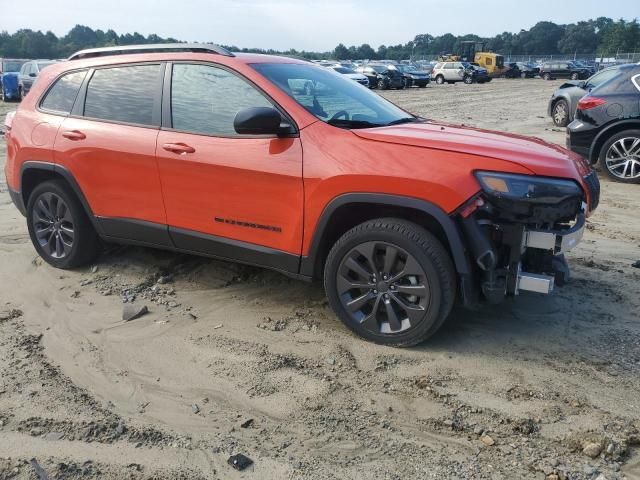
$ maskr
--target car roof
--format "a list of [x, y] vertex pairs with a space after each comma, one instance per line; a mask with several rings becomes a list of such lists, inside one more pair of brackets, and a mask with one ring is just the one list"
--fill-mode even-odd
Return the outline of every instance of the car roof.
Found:
[[186, 61], [216, 63], [231, 66], [235, 64], [284, 63], [295, 64], [315, 65], [310, 62], [292, 57], [247, 53], [235, 53], [233, 57], [208, 53], [194, 52], [155, 52], [151, 53], [131, 53], [93, 57], [56, 62], [46, 69], [55, 75], [69, 70], [84, 69], [104, 66], [154, 62], [181, 61]]

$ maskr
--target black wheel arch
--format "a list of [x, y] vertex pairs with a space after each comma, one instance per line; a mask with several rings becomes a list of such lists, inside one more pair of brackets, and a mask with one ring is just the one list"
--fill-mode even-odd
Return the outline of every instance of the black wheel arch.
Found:
[[593, 164], [597, 163], [602, 147], [610, 137], [616, 134], [627, 130], [640, 129], [640, 119], [624, 119], [626, 120], [617, 121], [606, 127], [600, 132], [596, 136], [592, 142], [590, 147], [588, 159]]
[[98, 233], [103, 234], [102, 229], [77, 181], [71, 172], [65, 167], [61, 165], [43, 161], [30, 160], [23, 163], [20, 176], [20, 187], [19, 198], [24, 208], [27, 204], [31, 193], [36, 186], [45, 181], [53, 179], [60, 178], [66, 182], [79, 200], [92, 224]]
[[457, 272], [461, 275], [470, 275], [471, 267], [464, 247], [463, 238], [455, 221], [437, 205], [420, 199], [389, 194], [371, 193], [348, 193], [334, 198], [324, 209], [316, 225], [310, 246], [308, 255], [301, 258], [300, 275], [317, 278], [321, 277], [323, 263], [334, 242], [345, 232], [359, 223], [380, 217], [398, 216], [421, 224], [438, 237], [450, 253]]

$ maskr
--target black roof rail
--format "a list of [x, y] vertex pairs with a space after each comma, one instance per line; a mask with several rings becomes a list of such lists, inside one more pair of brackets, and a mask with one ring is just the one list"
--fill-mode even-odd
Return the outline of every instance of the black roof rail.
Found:
[[214, 44], [196, 43], [167, 43], [165, 44], [152, 44], [132, 45], [105, 47], [87, 49], [76, 52], [70, 56], [67, 60], [73, 60], [116, 55], [121, 55], [141, 53], [191, 52], [198, 53], [209, 53], [222, 55], [232, 57], [236, 55], [224, 48]]

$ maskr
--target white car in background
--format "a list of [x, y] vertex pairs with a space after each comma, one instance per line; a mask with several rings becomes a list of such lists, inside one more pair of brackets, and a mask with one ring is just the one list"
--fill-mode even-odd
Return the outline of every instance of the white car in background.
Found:
[[360, 73], [358, 73], [351, 69], [341, 66], [331, 66], [329, 68], [340, 74], [344, 75], [349, 78], [357, 82], [366, 87], [369, 87], [369, 82], [368, 78], [364, 75]]

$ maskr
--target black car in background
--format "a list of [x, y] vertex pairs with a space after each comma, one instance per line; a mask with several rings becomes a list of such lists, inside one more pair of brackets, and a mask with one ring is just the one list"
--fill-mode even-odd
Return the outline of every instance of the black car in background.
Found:
[[550, 61], [542, 63], [539, 74], [544, 80], [550, 80], [558, 78], [569, 78], [573, 80], [585, 79], [591, 76], [591, 70], [585, 67], [581, 67], [570, 61]]
[[48, 66], [58, 62], [55, 60], [31, 60], [22, 65], [18, 77], [18, 86], [20, 93], [20, 97], [27, 95], [31, 87], [35, 81], [41, 70]]
[[392, 89], [390, 88], [403, 89], [405, 86], [404, 75], [399, 70], [395, 69], [396, 65], [382, 64], [367, 64], [356, 69], [356, 72], [361, 73], [369, 78], [369, 88]]
[[521, 78], [521, 72], [519, 66], [514, 62], [510, 63], [505, 63], [506, 70], [501, 74], [502, 79], [503, 78]]
[[533, 78], [539, 74], [540, 68], [534, 64], [522, 62], [515, 62], [521, 74], [521, 78]]
[[483, 84], [491, 81], [491, 77], [490, 77], [486, 68], [482, 67], [476, 63], [472, 63], [462, 62], [465, 70], [465, 74], [464, 83], [478, 83]]
[[412, 65], [399, 64], [390, 66], [390, 68], [395, 69], [399, 71], [403, 74], [405, 83], [405, 87], [410, 88], [408, 87], [416, 86], [422, 88], [426, 87], [430, 82], [430, 72], [419, 70], [416, 66]]
[[579, 100], [574, 121], [567, 128], [567, 147], [585, 157], [592, 163], [600, 162], [602, 168], [616, 181], [627, 183], [640, 183], [640, 65], [632, 64], [620, 66], [617, 75], [595, 88]]

